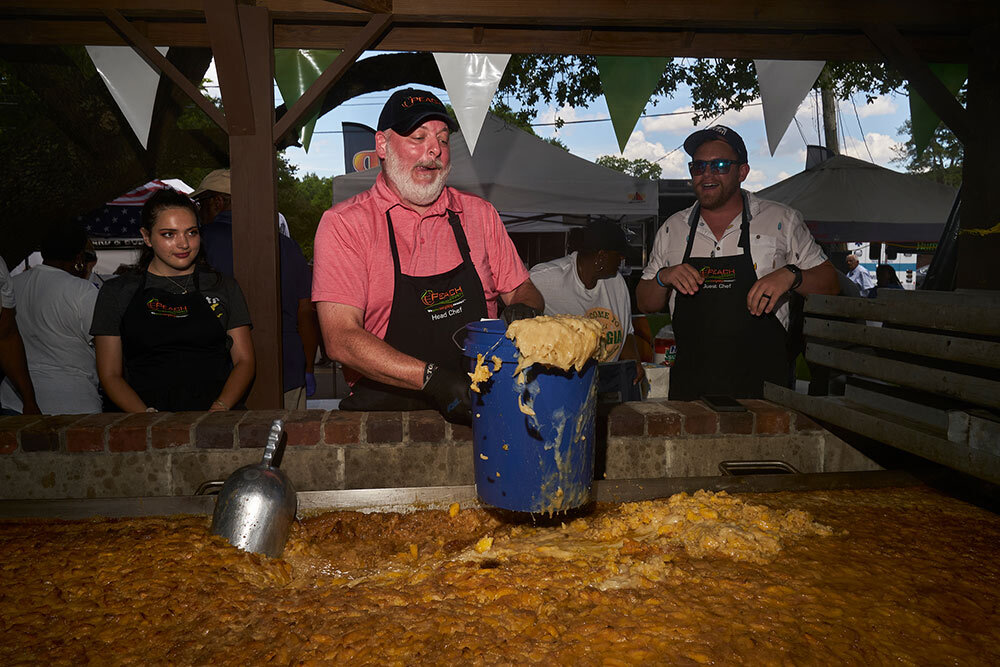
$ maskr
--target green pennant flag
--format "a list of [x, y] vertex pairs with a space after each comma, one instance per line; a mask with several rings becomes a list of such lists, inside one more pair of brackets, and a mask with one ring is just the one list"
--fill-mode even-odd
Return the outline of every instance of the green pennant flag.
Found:
[[[928, 104], [913, 89], [912, 84], [909, 88], [909, 98], [911, 117], [911, 131], [916, 153], [918, 157], [929, 144], [935, 132], [941, 121]], [[938, 78], [942, 81], [953, 96], [957, 94], [968, 77], [968, 64], [929, 64], [930, 68]]]
[[673, 59], [666, 57], [596, 56], [600, 78], [620, 149], [623, 152], [629, 138], [650, 97], [660, 82], [666, 65]]
[[[336, 50], [275, 49], [274, 57], [276, 82], [287, 109], [290, 109], [308, 88], [336, 58], [342, 51]], [[299, 137], [304, 149], [308, 152], [312, 134], [319, 113], [302, 127]]]

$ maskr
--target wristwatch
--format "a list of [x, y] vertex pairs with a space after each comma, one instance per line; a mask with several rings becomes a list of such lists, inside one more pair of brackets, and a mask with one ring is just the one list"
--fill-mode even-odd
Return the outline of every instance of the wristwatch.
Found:
[[801, 269], [794, 264], [787, 264], [784, 268], [794, 274], [794, 280], [791, 286], [788, 291], [790, 292], [795, 290], [801, 285], [803, 280], [802, 273]]

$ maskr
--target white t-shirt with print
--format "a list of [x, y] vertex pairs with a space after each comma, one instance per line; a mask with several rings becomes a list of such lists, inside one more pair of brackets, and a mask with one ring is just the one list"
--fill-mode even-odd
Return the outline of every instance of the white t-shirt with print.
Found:
[[[63, 270], [45, 265], [38, 265], [12, 278], [18, 306], [16, 320], [24, 344], [29, 370], [39, 407], [44, 414], [85, 414], [101, 412], [93, 337], [89, 333], [98, 290], [90, 282], [71, 275]], [[0, 387], [0, 401], [6, 407], [21, 411], [21, 400], [8, 377]]]
[[618, 361], [626, 336], [633, 332], [631, 317], [631, 303], [627, 285], [620, 273], [611, 278], [598, 280], [594, 288], [589, 290], [583, 284], [576, 269], [577, 253], [573, 252], [568, 256], [548, 262], [535, 265], [530, 272], [530, 278], [541, 293], [545, 302], [544, 315], [566, 314], [590, 317], [600, 321], [604, 329], [605, 361]]
[[[800, 212], [780, 203], [761, 199], [747, 192], [749, 202], [750, 220], [750, 251], [755, 264], [756, 276], [760, 278], [787, 264], [794, 264], [803, 270], [811, 269], [828, 259], [807, 228]], [[690, 227], [688, 223], [693, 206], [671, 215], [656, 233], [649, 261], [643, 271], [642, 280], [654, 280], [658, 269], [682, 264]], [[727, 226], [721, 241], [717, 239], [703, 218], [699, 217], [698, 225], [691, 252], [691, 257], [725, 257], [742, 255], [743, 251], [739, 244], [742, 213]], [[779, 299], [775, 314], [787, 330], [789, 309], [787, 294]], [[673, 311], [675, 293], [671, 292], [669, 307]]]

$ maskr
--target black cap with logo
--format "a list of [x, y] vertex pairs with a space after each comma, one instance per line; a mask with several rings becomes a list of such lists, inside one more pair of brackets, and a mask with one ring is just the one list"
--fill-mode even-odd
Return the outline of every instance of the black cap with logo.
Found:
[[740, 135], [730, 128], [721, 125], [717, 125], [693, 133], [685, 140], [683, 146], [685, 151], [692, 156], [701, 145], [709, 141], [723, 141], [732, 147], [741, 163], [748, 163], [748, 153], [744, 142]]
[[399, 134], [405, 136], [411, 133], [418, 127], [428, 120], [435, 119], [445, 122], [451, 131], [457, 130], [458, 126], [438, 97], [427, 91], [411, 88], [394, 92], [384, 106], [379, 118], [377, 130], [381, 132], [390, 129]]

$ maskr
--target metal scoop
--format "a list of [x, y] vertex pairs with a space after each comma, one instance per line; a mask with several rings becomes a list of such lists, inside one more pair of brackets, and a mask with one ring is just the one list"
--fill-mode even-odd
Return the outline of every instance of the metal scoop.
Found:
[[224, 538], [237, 548], [275, 558], [281, 557], [297, 507], [296, 493], [287, 475], [276, 467], [280, 460], [284, 447], [283, 436], [283, 423], [280, 419], [273, 422], [261, 463], [243, 466], [229, 476], [218, 495], [213, 516], [211, 532]]

